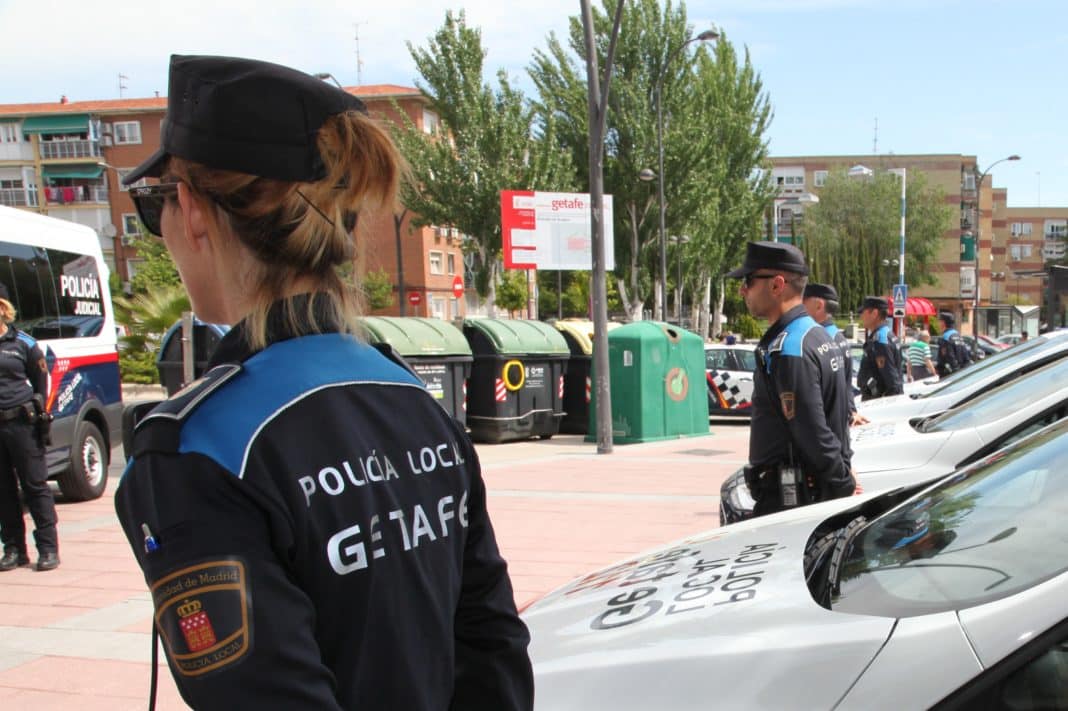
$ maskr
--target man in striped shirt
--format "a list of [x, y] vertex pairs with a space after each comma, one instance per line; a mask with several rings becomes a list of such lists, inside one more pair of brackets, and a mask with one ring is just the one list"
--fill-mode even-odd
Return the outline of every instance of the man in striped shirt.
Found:
[[917, 334], [916, 340], [911, 343], [908, 350], [909, 372], [909, 380], [918, 381], [937, 374], [935, 367], [931, 358], [929, 342], [930, 336], [926, 330], [920, 330]]

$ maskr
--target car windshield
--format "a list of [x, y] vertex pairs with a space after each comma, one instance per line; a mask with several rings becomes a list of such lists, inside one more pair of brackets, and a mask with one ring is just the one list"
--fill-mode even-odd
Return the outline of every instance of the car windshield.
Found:
[[755, 371], [756, 365], [755, 350], [735, 349], [734, 353], [740, 363], [743, 370], [749, 372]]
[[[1065, 350], [1068, 342], [1059, 337], [1054, 339], [1041, 337], [1030, 340], [1011, 349], [1004, 350], [990, 356], [943, 379], [937, 387], [916, 397], [924, 398], [955, 394], [966, 390], [988, 376], [998, 378], [1016, 368], [1019, 364], [1012, 362], [1029, 355], [1038, 355]], [[937, 349], [936, 345], [932, 344], [932, 349]]]
[[1068, 396], [1068, 390], [1062, 389], [1068, 386], [1068, 359], [1061, 359], [1022, 376], [924, 422], [921, 428], [923, 432], [952, 431], [993, 421], [1016, 410], [1022, 403], [1029, 403], [1055, 392], [1063, 392]]
[[962, 609], [1014, 594], [1068, 570], [1068, 477], [1064, 476], [1063, 461], [1068, 452], [1068, 421], [1062, 421], [991, 456], [976, 465], [951, 476], [874, 520], [854, 538], [843, 563], [840, 590], [832, 600], [832, 609], [850, 613], [906, 617]]

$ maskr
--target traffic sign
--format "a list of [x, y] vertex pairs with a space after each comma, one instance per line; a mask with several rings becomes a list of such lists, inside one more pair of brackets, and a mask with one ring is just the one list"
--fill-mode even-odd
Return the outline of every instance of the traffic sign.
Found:
[[416, 306], [420, 305], [422, 301], [422, 293], [415, 291], [409, 292], [407, 297], [408, 301], [411, 305]]
[[900, 318], [904, 316], [904, 312], [907, 302], [907, 296], [908, 288], [906, 284], [897, 284], [893, 286], [893, 301], [895, 309], [895, 317], [898, 317], [897, 311], [901, 310]]
[[464, 293], [464, 284], [463, 279], [460, 275], [456, 275], [453, 280], [452, 285], [452, 293], [455, 298], [459, 299], [463, 297]]
[[897, 319], [905, 317], [905, 308], [899, 308], [895, 307], [893, 313], [893, 318]]

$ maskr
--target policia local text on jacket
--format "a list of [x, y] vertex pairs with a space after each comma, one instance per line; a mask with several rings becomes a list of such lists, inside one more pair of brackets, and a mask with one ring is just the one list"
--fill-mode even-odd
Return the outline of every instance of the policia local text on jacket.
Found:
[[844, 357], [826, 330], [806, 314], [804, 306], [795, 306], [787, 311], [765, 334], [757, 346], [757, 368], [755, 372], [749, 457], [751, 471], [760, 475], [759, 491], [753, 491], [757, 515], [781, 509], [776, 471], [782, 465], [795, 465], [814, 485], [813, 500], [823, 500], [852, 494], [855, 487], [850, 465], [849, 425], [851, 388], [845, 379]]
[[522, 709], [533, 696], [527, 632], [515, 609], [513, 593], [486, 511], [486, 494], [476, 455], [464, 431], [442, 410], [415, 376], [352, 337], [333, 333], [295, 337], [274, 317], [266, 349], [250, 353], [239, 324], [223, 338], [205, 378], [156, 408], [136, 428], [133, 458], [116, 494], [117, 512], [150, 587], [167, 656], [183, 698], [197, 709]]
[[[38, 410], [34, 405], [34, 397], [38, 395], [42, 404], [47, 397], [48, 375], [44, 357], [34, 338], [7, 324], [7, 330], [0, 338], [0, 532], [5, 554], [0, 563], [0, 570], [7, 570], [30, 563], [27, 551], [25, 522], [19, 494], [19, 483], [34, 523], [34, 537], [39, 555], [37, 566], [39, 570], [51, 570], [59, 565], [55, 507], [52, 493], [48, 485], [43, 443], [39, 441], [35, 431]], [[5, 288], [0, 294], [9, 309]]]

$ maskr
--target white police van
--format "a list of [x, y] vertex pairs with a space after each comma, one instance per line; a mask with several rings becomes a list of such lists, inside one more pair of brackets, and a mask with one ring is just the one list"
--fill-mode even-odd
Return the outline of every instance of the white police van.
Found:
[[87, 226], [0, 206], [0, 282], [6, 287], [16, 311], [15, 327], [34, 338], [45, 356], [49, 372], [49, 389], [45, 407], [54, 417], [46, 460], [50, 478], [56, 480], [63, 495], [72, 501], [100, 498], [106, 486], [111, 444], [119, 434], [122, 412], [122, 403], [115, 321], [108, 286], [109, 273], [96, 232]]

